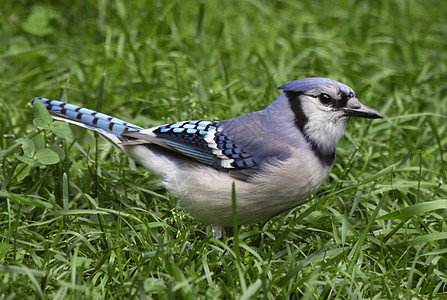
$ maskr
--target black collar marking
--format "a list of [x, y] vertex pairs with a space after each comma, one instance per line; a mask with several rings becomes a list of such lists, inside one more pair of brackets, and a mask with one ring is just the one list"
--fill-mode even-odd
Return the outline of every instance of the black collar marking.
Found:
[[302, 108], [300, 96], [303, 94], [298, 92], [293, 92], [287, 91], [289, 92], [285, 92], [286, 96], [288, 97], [291, 108], [295, 115], [295, 124], [298, 129], [302, 132], [304, 136], [311, 146], [311, 148], [314, 153], [318, 158], [323, 165], [328, 166], [333, 166], [335, 159], [335, 148], [327, 152], [323, 152], [321, 148], [312, 140], [309, 137], [304, 128], [308, 121], [308, 119], [304, 112]]

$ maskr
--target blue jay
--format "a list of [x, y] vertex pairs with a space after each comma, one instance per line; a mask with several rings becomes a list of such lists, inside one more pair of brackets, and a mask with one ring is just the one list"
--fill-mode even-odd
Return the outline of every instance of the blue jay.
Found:
[[351, 118], [358, 117], [374, 119], [384, 117], [379, 112], [359, 102], [353, 90], [346, 85], [331, 79], [316, 77], [293, 81], [278, 87], [284, 92], [264, 110], [221, 121], [207, 121], [199, 120], [178, 122], [146, 129], [107, 115], [74, 105], [44, 98], [36, 98], [31, 101], [41, 100], [56, 120], [61, 120], [97, 131], [120, 148], [128, 155], [160, 178], [167, 189], [173, 194], [179, 197], [181, 206], [194, 217], [209, 224], [220, 226], [232, 226], [232, 187], [235, 182], [238, 223], [240, 225], [268, 218], [297, 206], [318, 189], [329, 174], [334, 163], [336, 148]]

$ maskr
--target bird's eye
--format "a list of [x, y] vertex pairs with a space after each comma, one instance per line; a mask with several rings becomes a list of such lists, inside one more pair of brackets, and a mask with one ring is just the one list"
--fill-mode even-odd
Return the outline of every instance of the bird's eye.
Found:
[[324, 93], [323, 93], [318, 96], [318, 97], [321, 103], [324, 104], [328, 104], [332, 102], [332, 98], [328, 95]]

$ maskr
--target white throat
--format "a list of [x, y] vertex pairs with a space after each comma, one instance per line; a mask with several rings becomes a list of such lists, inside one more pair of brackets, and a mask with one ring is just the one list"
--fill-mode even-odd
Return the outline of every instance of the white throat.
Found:
[[348, 118], [344, 117], [342, 112], [333, 111], [332, 108], [324, 106], [318, 103], [312, 103], [312, 101], [318, 101], [317, 99], [308, 97], [310, 98], [302, 102], [302, 109], [308, 120], [306, 124], [303, 128], [308, 139], [314, 143], [324, 152], [334, 151], [345, 132], [349, 121]]

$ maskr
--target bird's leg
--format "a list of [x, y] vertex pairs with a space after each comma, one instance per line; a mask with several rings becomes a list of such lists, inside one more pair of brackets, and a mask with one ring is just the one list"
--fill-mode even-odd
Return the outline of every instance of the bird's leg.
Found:
[[211, 229], [215, 238], [219, 240], [222, 238], [222, 226], [216, 225], [211, 224], [206, 226], [206, 233], [208, 234], [210, 230]]
[[[226, 226], [215, 225], [211, 224], [206, 226], [206, 232], [207, 234], [212, 230], [214, 237], [219, 240], [222, 238], [222, 232], [226, 232], [225, 233], [227, 237], [232, 237], [234, 236], [234, 232], [233, 227], [229, 226], [224, 227]], [[241, 227], [241, 226], [238, 226], [238, 230], [240, 233]]]

